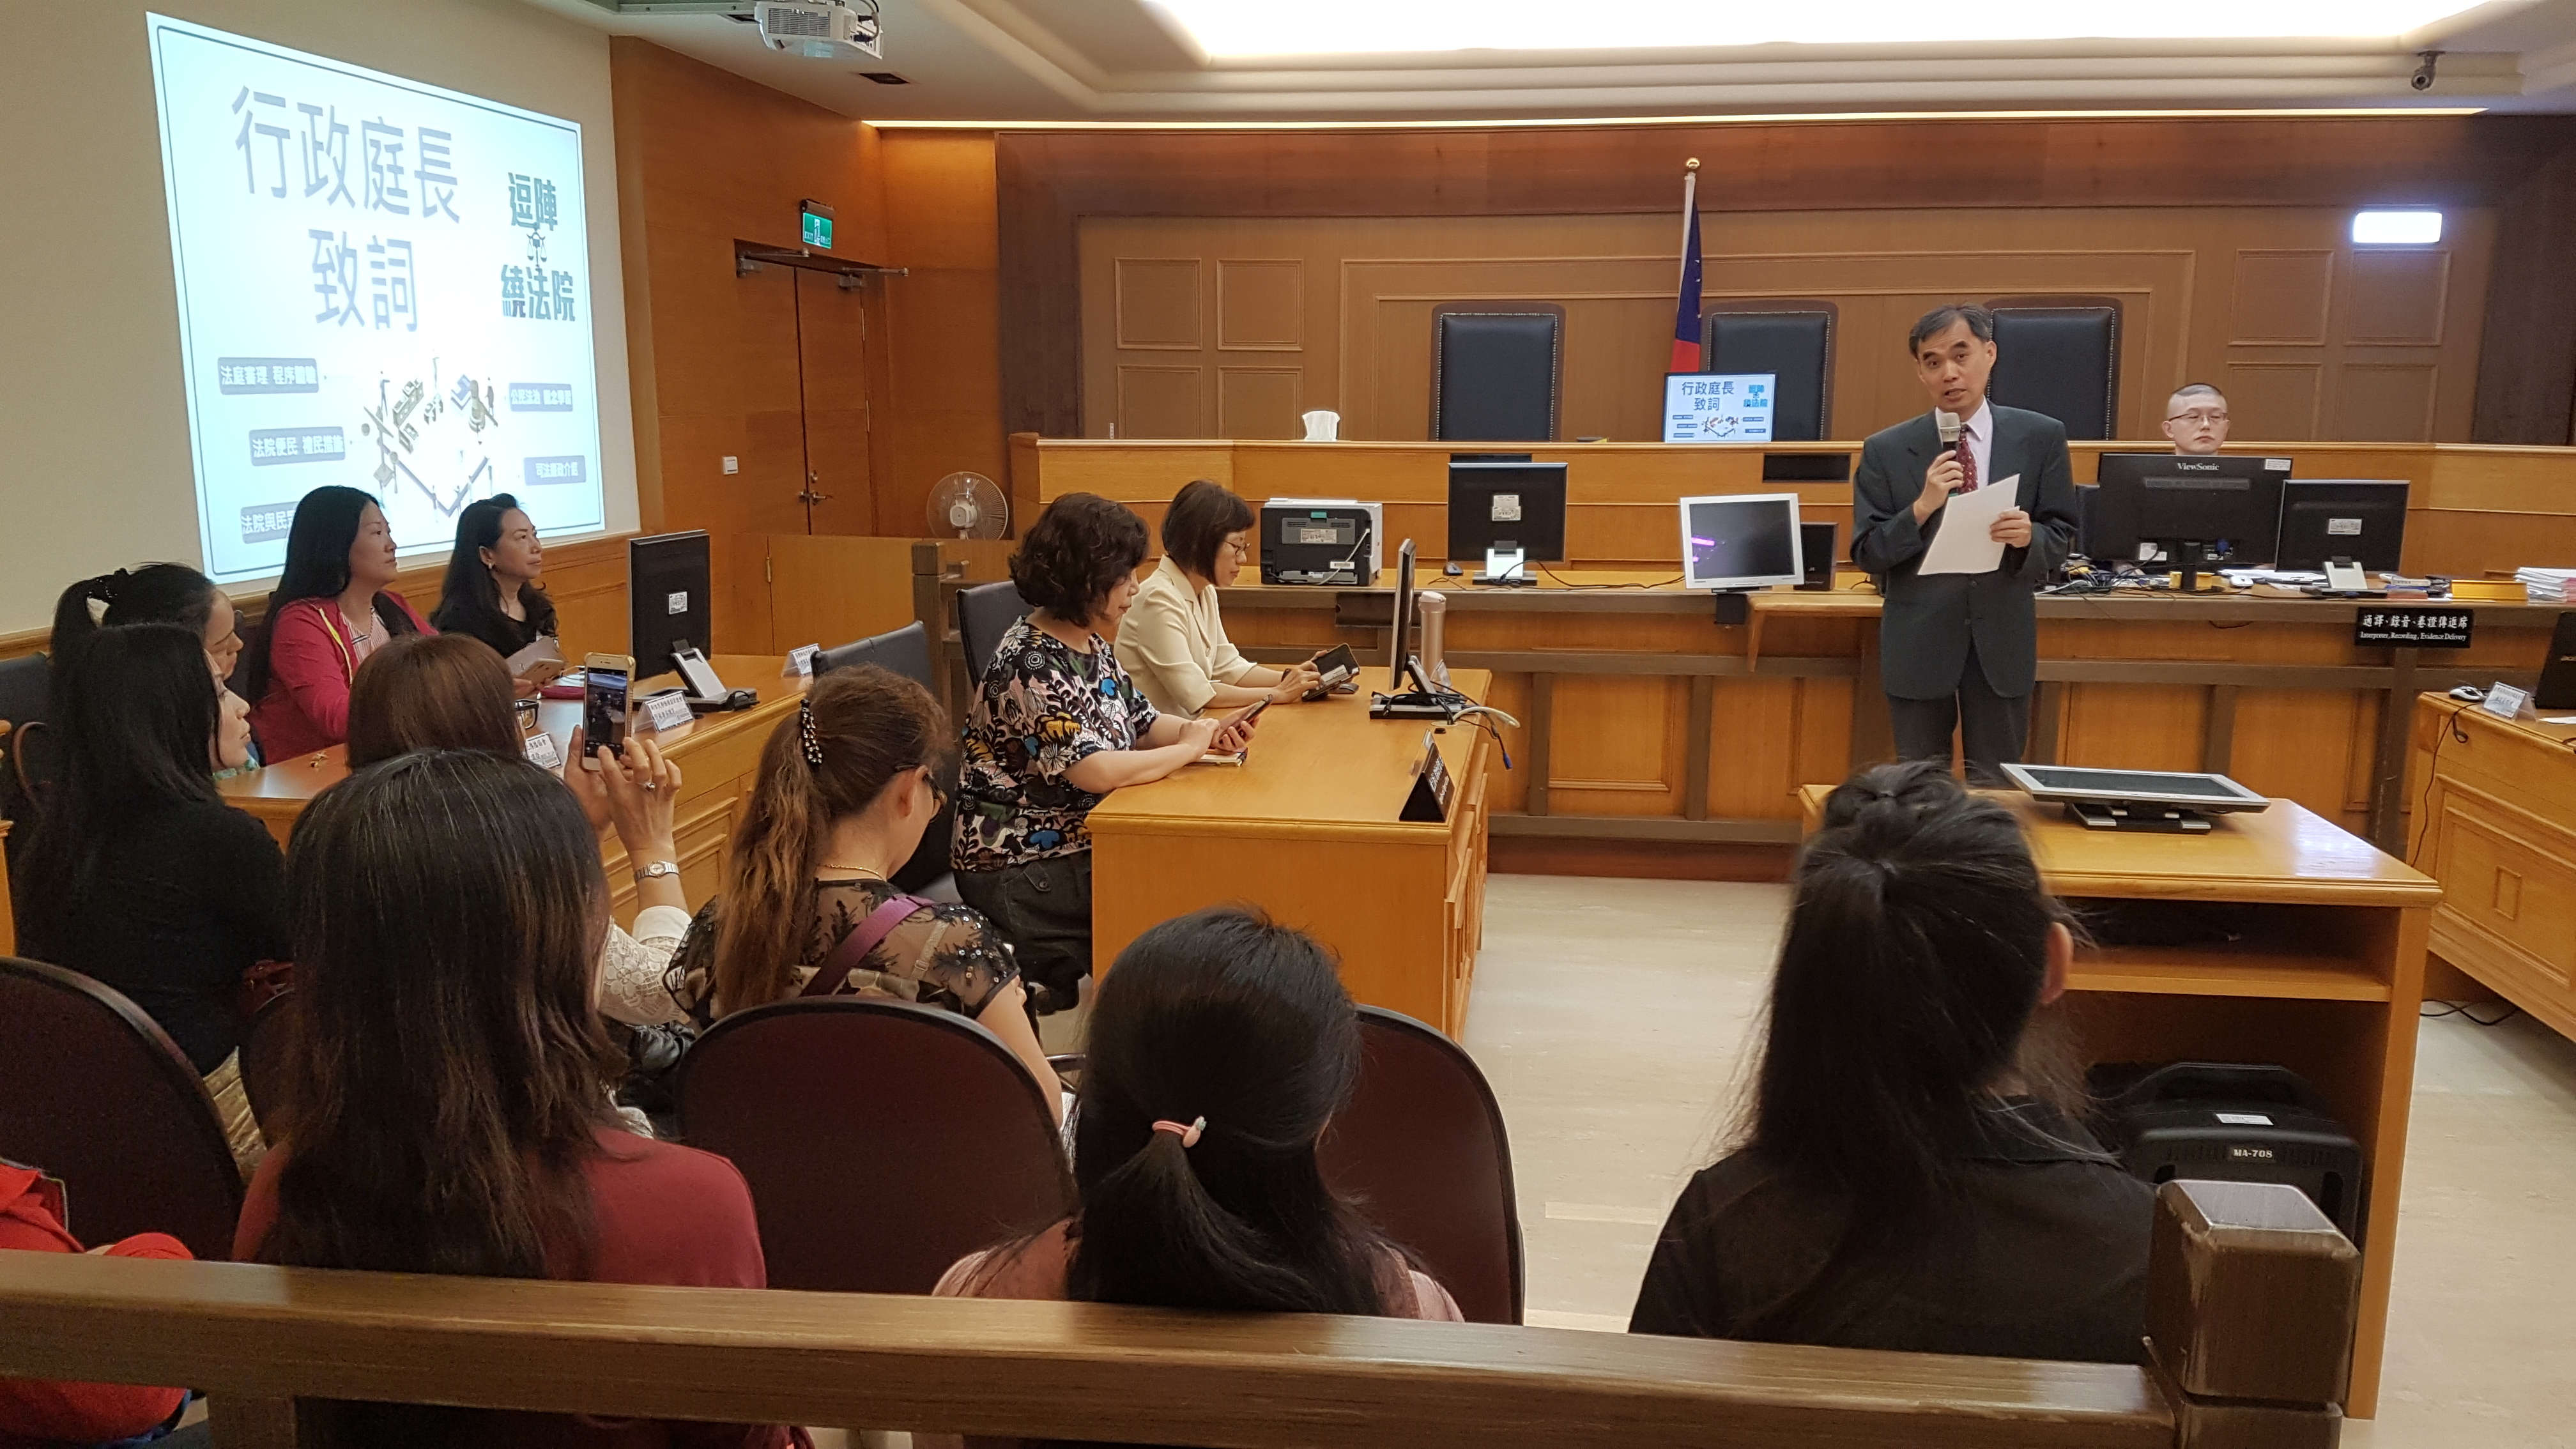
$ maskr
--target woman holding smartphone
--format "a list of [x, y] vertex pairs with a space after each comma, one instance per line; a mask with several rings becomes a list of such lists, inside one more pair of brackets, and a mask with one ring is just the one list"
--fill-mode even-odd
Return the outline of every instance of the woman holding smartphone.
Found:
[[1266, 668], [1244, 657], [1225, 636], [1216, 590], [1233, 582], [1243, 564], [1254, 556], [1254, 513], [1244, 500], [1218, 484], [1204, 479], [1187, 483], [1169, 505], [1160, 531], [1165, 555], [1140, 585], [1117, 635], [1116, 656], [1146, 698], [1158, 711], [1187, 716], [1269, 702], [1296, 702], [1321, 686], [1312, 660], [1279, 669]]
[[960, 896], [1003, 929], [1040, 1013], [1069, 1008], [1091, 966], [1091, 846], [1086, 817], [1112, 790], [1163, 779], [1215, 749], [1240, 751], [1252, 732], [1250, 720], [1187, 719], [1159, 711], [1141, 694], [1103, 636], [1118, 629], [1138, 591], [1134, 572], [1146, 554], [1144, 523], [1122, 505], [1096, 495], [1076, 492], [1053, 501], [1027, 533], [1010, 563], [1013, 582], [1035, 610], [1004, 633], [974, 697], [965, 736], [952, 859]]

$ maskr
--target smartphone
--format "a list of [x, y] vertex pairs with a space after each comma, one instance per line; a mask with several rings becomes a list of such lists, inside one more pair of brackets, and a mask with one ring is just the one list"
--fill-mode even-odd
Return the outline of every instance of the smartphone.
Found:
[[1304, 699], [1309, 702], [1325, 699], [1355, 679], [1358, 671], [1353, 653], [1348, 644], [1339, 644], [1316, 655], [1311, 662], [1320, 675], [1318, 687], [1305, 694]]
[[1266, 698], [1220, 719], [1220, 733], [1237, 725], [1251, 721], [1268, 708], [1273, 701]]
[[630, 656], [594, 653], [586, 655], [583, 722], [585, 750], [582, 767], [595, 771], [599, 768], [594, 751], [603, 745], [613, 751], [623, 751], [630, 720], [630, 686], [633, 664]]

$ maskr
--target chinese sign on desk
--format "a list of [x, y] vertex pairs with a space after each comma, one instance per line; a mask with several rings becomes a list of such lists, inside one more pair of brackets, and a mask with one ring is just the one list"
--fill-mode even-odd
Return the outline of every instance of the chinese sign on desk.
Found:
[[448, 547], [463, 504], [501, 491], [515, 494], [545, 535], [603, 527], [589, 257], [578, 124], [155, 15], [149, 17], [206, 573], [223, 583], [277, 573], [297, 499], [321, 484], [355, 485], [379, 497], [405, 554]]
[[1666, 443], [1728, 442], [1770, 442], [1776, 389], [1774, 374], [1698, 374], [1676, 373], [1666, 375], [1663, 438]]

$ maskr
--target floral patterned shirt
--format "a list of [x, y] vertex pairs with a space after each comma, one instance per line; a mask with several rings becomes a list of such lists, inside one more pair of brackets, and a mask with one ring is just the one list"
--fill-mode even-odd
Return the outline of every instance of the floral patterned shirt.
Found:
[[[940, 1008], [973, 1019], [1018, 976], [1017, 966], [992, 925], [970, 906], [928, 903], [894, 927], [830, 993], [882, 996]], [[791, 994], [802, 992], [844, 939], [898, 891], [880, 879], [818, 881], [813, 919], [790, 977]], [[666, 990], [700, 1032], [715, 1022], [713, 973], [720, 897], [703, 906], [671, 958], [665, 977]]]
[[974, 698], [963, 742], [962, 788], [957, 804], [952, 863], [957, 870], [990, 872], [1040, 859], [1090, 851], [1086, 816], [1105, 797], [1076, 788], [1064, 777], [1076, 764], [1096, 753], [1136, 748], [1158, 717], [1103, 638], [1093, 633], [1088, 654], [1079, 653], [1023, 618], [1004, 635]]

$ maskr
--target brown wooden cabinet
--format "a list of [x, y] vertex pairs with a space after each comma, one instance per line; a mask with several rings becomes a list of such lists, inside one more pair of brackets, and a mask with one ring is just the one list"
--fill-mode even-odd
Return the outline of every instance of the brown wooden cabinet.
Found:
[[2416, 702], [2410, 792], [2422, 799], [2409, 826], [2415, 863], [2444, 884], [2446, 896], [2432, 919], [2430, 952], [2561, 1033], [2576, 1038], [2576, 727], [2502, 720], [2473, 705], [2427, 693]]

